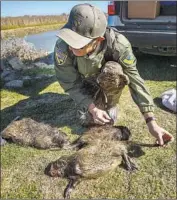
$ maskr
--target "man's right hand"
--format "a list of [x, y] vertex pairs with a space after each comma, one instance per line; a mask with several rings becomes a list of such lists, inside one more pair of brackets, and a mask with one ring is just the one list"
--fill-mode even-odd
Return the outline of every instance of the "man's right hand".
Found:
[[106, 111], [99, 109], [93, 104], [92, 103], [89, 107], [88, 111], [92, 114], [93, 119], [96, 124], [104, 125], [106, 123], [110, 123], [111, 119], [109, 116]]

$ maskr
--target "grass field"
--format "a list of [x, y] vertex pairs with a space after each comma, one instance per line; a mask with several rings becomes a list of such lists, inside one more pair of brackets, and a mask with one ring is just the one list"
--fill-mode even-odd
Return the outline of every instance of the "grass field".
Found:
[[[145, 154], [138, 158], [135, 158], [135, 162], [139, 165], [140, 170], [131, 174], [119, 166], [116, 171], [94, 180], [86, 180], [80, 183], [70, 196], [75, 199], [104, 199], [108, 198], [125, 199], [176, 199], [176, 142], [174, 142], [165, 148], [152, 147], [148, 147], [148, 144], [152, 144], [156, 141], [150, 134], [144, 121], [137, 107], [131, 98], [128, 88], [125, 88], [120, 100], [120, 110], [119, 125], [125, 125], [131, 130], [132, 134], [131, 140], [145, 144], [142, 148]], [[47, 177], [44, 173], [44, 168], [49, 162], [57, 159], [62, 155], [69, 155], [72, 151], [60, 151], [38, 150], [28, 147], [22, 147], [15, 144], [9, 143], [1, 148], [1, 199], [61, 199], [67, 180], [63, 179]], [[78, 137], [85, 129], [78, 124], [75, 113], [75, 104], [63, 91], [54, 77], [44, 81], [37, 82], [29, 88], [21, 90], [9, 90], [1, 88], [1, 112], [2, 128], [5, 128], [15, 116], [19, 115], [22, 117], [29, 117], [39, 122], [42, 121], [53, 126], [55, 126], [67, 133], [68, 137], [72, 140]], [[176, 87], [176, 66], [170, 65], [171, 59], [154, 56], [144, 56], [138, 57], [138, 67], [139, 71], [151, 93], [156, 106], [155, 115], [159, 124], [160, 125], [174, 135], [176, 141], [176, 118], [175, 114], [169, 111], [162, 106], [159, 96], [167, 89]], [[39, 71], [35, 69], [34, 73], [54, 73], [54, 70]]]

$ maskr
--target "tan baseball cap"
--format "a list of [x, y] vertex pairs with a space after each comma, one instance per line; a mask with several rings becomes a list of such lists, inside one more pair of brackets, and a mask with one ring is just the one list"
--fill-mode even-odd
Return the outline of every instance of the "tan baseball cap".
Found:
[[61, 38], [63, 40], [70, 46], [76, 49], [78, 49], [82, 48], [89, 43], [94, 39], [104, 35], [106, 30], [107, 24], [107, 20], [105, 15], [103, 11], [102, 11], [98, 8], [89, 4], [79, 4], [75, 6], [71, 10], [67, 24], [65, 24], [65, 26], [60, 29], [57, 36]]

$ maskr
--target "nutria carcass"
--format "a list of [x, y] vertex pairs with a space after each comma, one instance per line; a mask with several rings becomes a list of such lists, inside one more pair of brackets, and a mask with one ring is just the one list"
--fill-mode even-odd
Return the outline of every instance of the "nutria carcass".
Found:
[[128, 155], [128, 149], [130, 145], [129, 141], [123, 141], [105, 140], [101, 141], [97, 139], [94, 144], [89, 144], [83, 148], [82, 148], [75, 153], [69, 156], [62, 156], [57, 160], [48, 164], [48, 165], [45, 169], [45, 174], [52, 177], [56, 177], [67, 178], [69, 181], [64, 191], [64, 198], [70, 198], [70, 194], [73, 189], [81, 181], [85, 179], [91, 179], [99, 177], [114, 170], [123, 162], [125, 167], [129, 171], [133, 171], [137, 169], [137, 167]]
[[120, 64], [116, 62], [112, 61], [107, 61], [103, 67], [102, 66], [101, 72], [97, 77], [97, 82], [106, 93], [112, 90], [116, 90], [115, 89], [118, 91], [122, 90], [125, 86], [129, 84], [129, 79], [127, 75], [123, 73], [123, 70]]
[[52, 149], [59, 148], [57, 149], [63, 148], [67, 148], [70, 144], [65, 133], [58, 129], [49, 125], [45, 124], [41, 122], [38, 122], [30, 118], [22, 118], [24, 119], [14, 120], [1, 132], [1, 134], [3, 138], [23, 146], [29, 146], [34, 147], [40, 149]]
[[114, 93], [120, 93], [126, 85], [128, 85], [130, 81], [127, 75], [123, 73], [123, 71], [121, 65], [116, 62], [112, 61], [107, 61], [102, 68], [100, 73], [96, 75], [93, 75], [87, 78], [83, 79], [80, 90], [83, 94], [93, 97], [94, 103], [99, 109], [103, 109], [103, 110], [107, 109], [107, 104], [111, 104], [112, 98], [108, 96], [110, 96], [110, 91]]
[[92, 126], [86, 131], [77, 139], [71, 144], [72, 148], [77, 150], [89, 144], [93, 144], [98, 140], [102, 140], [100, 141], [107, 140], [112, 140], [116, 141], [129, 140], [131, 133], [129, 129], [127, 127], [123, 126], [114, 126], [111, 124], [106, 124], [103, 126], [98, 125]]

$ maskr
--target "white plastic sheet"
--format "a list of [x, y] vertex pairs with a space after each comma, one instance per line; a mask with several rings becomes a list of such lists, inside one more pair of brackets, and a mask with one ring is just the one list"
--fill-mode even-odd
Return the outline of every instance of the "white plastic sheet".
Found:
[[162, 94], [161, 96], [162, 100], [162, 104], [169, 109], [174, 112], [176, 112], [177, 108], [176, 110], [177, 103], [176, 100], [177, 102], [176, 95], [177, 91], [174, 89], [170, 89], [168, 90], [163, 93]]

